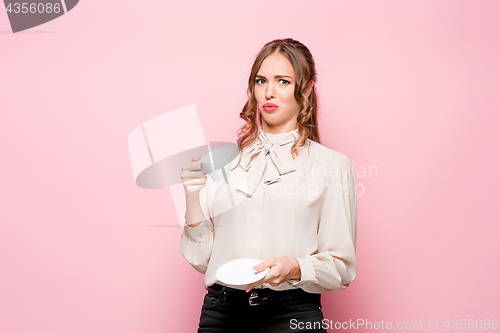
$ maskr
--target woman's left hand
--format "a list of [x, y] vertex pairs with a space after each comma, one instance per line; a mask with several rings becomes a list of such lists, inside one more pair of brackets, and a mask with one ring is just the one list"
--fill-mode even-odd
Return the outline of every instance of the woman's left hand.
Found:
[[278, 257], [274, 258], [271, 258], [252, 268], [258, 272], [265, 270], [268, 266], [270, 269], [264, 278], [251, 284], [246, 288], [246, 292], [249, 292], [250, 290], [263, 283], [268, 283], [272, 286], [277, 286], [283, 282], [292, 279], [301, 279], [301, 271], [298, 262], [295, 258], [285, 257]]

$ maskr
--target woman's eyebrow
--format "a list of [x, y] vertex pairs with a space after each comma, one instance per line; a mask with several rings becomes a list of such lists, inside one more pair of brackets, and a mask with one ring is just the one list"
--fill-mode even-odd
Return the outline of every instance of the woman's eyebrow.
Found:
[[[293, 77], [286, 75], [275, 75], [274, 78], [290, 78], [290, 79]], [[262, 75], [258, 75], [257, 73], [256, 77], [259, 78], [263, 78], [265, 79], [266, 77]]]

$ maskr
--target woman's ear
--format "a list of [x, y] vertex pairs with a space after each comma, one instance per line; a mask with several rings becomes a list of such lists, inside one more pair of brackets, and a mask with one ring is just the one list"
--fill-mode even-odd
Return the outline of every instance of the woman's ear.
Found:
[[310, 95], [312, 91], [313, 85], [314, 87], [314, 82], [311, 80], [309, 80], [305, 87], [304, 92], [307, 98], [309, 98]]

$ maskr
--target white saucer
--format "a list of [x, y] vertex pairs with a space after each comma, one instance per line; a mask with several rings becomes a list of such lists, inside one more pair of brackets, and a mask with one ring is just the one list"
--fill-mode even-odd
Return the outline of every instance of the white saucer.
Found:
[[262, 261], [258, 259], [250, 258], [242, 258], [240, 259], [232, 260], [219, 267], [216, 273], [217, 279], [223, 283], [233, 285], [246, 285], [257, 281], [265, 277], [270, 268], [267, 268], [261, 272], [256, 272], [252, 267], [258, 264], [262, 263]]

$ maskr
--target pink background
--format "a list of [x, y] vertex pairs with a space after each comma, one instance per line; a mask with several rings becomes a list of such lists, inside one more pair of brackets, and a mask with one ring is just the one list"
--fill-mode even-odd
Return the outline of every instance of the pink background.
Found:
[[264, 43], [276, 38], [293, 37], [308, 45], [317, 62], [321, 108], [321, 135], [323, 144], [347, 155], [355, 165], [358, 185], [358, 276], [347, 290], [323, 294], [324, 318], [335, 321], [358, 320], [404, 322], [439, 320], [440, 331], [446, 319], [500, 319], [499, 224], [498, 196], [500, 160], [498, 155], [500, 110], [500, 2], [496, 0], [330, 1], [253, 1], [238, 6], [234, 1], [82, 1], [67, 15], [25, 32], [11, 34], [6, 12], [0, 10], [0, 142], [2, 179], [0, 189], [0, 332], [116, 332], [195, 332], [205, 291], [202, 277], [184, 260], [179, 249], [180, 227], [153, 227], [168, 224], [176, 215], [168, 190], [145, 190], [134, 185], [126, 138], [134, 128], [157, 115], [190, 104], [196, 104], [207, 140], [236, 142], [236, 131], [242, 124], [237, 115], [244, 104], [247, 78], [253, 59]]

